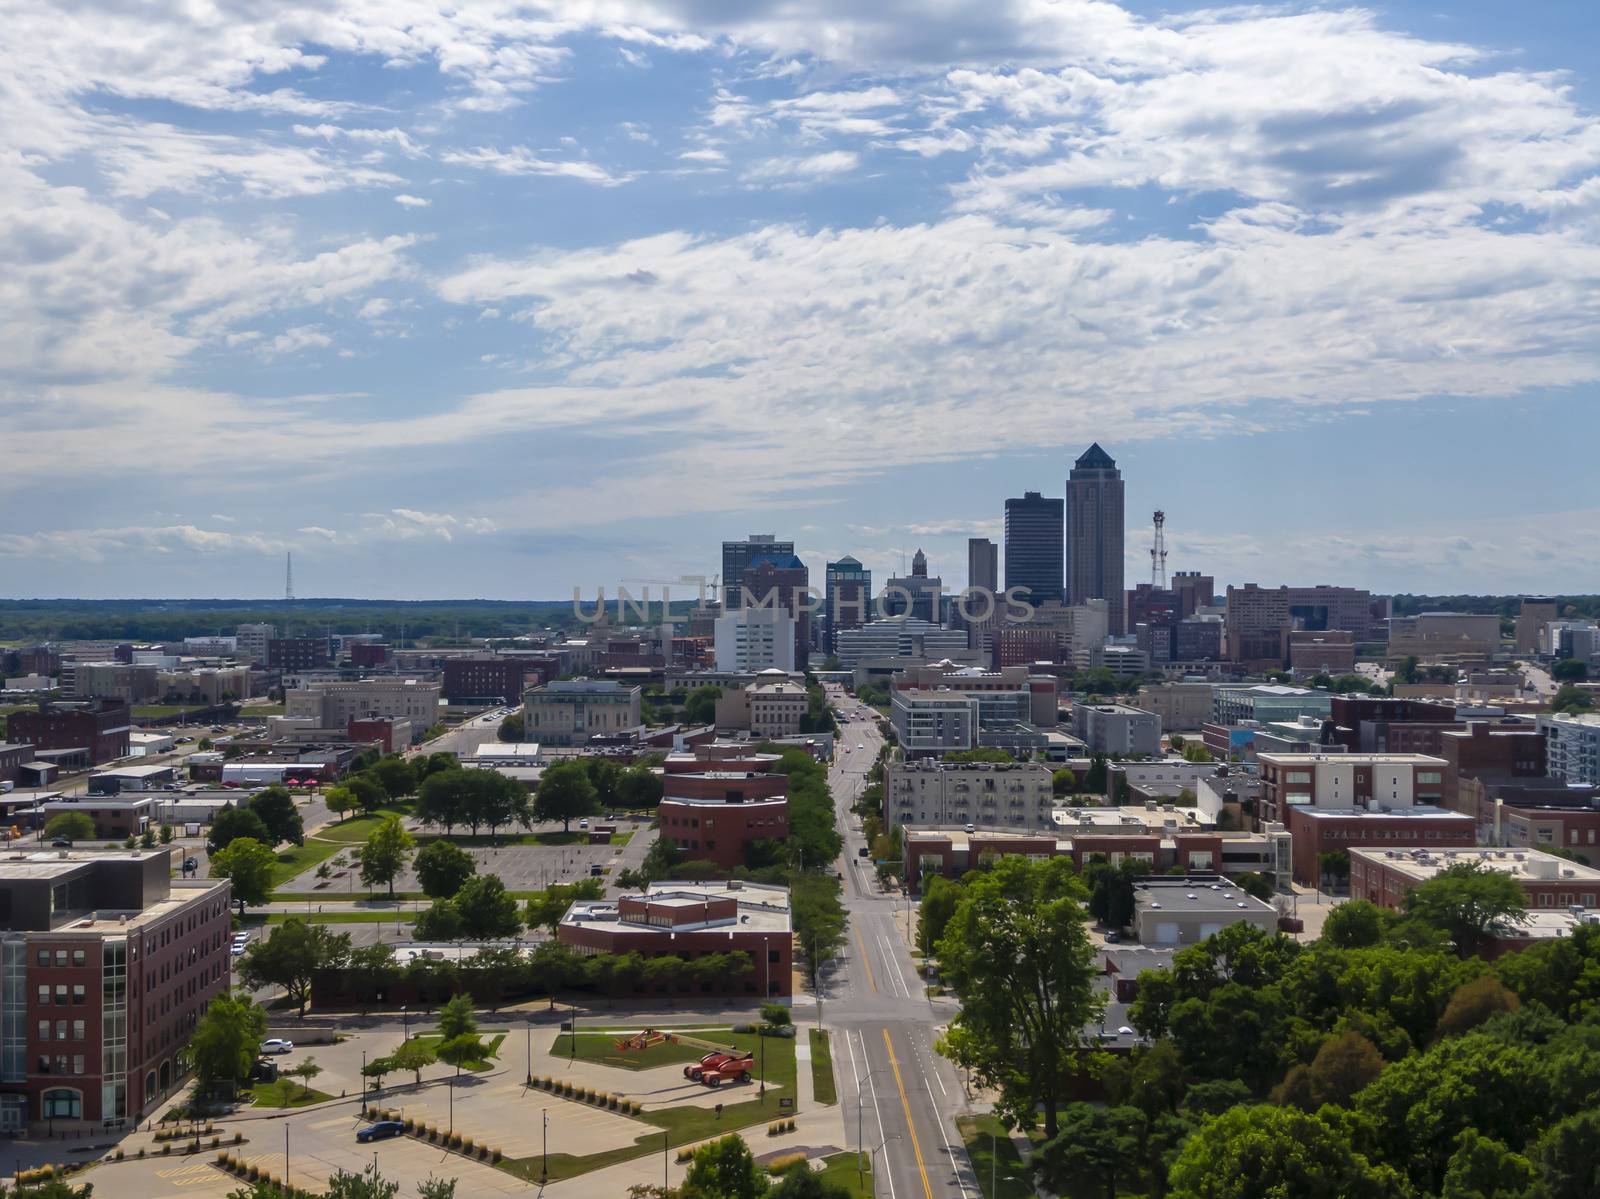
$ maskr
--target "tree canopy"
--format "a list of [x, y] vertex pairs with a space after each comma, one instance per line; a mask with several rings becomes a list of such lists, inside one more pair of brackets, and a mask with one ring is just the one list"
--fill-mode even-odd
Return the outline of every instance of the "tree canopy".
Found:
[[570, 831], [571, 820], [596, 814], [600, 811], [596, 788], [588, 771], [581, 760], [560, 762], [545, 770], [533, 799], [533, 818], [542, 822], [561, 820], [564, 831]]

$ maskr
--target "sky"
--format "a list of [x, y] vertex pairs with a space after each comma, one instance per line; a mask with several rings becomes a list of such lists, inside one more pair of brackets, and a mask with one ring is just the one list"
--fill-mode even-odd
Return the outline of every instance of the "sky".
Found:
[[1081, 0], [570, 1], [295, 0], [0, 4], [0, 566], [0, 597], [281, 597], [289, 551], [299, 596], [550, 599], [716, 571], [720, 541], [762, 531], [793, 540], [811, 569], [850, 552], [884, 577], [920, 546], [952, 586], [964, 584], [966, 537], [999, 537], [1004, 498], [1031, 489], [1060, 496], [1073, 458], [1099, 440], [1127, 481], [1128, 584], [1148, 578], [1149, 512], [1167, 512], [1168, 564], [1234, 583], [1338, 583], [1387, 592], [1600, 592], [1593, 449], [1600, 435], [1600, 7], [1587, 0], [1191, 7]]

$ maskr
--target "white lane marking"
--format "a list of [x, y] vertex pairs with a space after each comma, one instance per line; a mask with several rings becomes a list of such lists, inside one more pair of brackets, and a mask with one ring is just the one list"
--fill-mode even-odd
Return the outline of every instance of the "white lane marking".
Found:
[[[870, 1069], [870, 1059], [867, 1052], [865, 1032], [857, 1030], [853, 1035], [860, 1039], [862, 1061], [869, 1069], [865, 1077], [866, 1091], [872, 1097], [880, 1144], [886, 1144], [887, 1140], [875, 1086]], [[895, 1199], [892, 1172], [888, 1169], [886, 1153], [883, 1175], [888, 1184], [890, 1199]], [[854, 1042], [850, 1040], [852, 1034], [847, 1030], [847, 1041], [851, 1046], [852, 1063], [854, 1068], [855, 1055]], [[861, 1077], [858, 1072], [858, 1102]], [[857, 1146], [859, 1151], [864, 1146]]]
[[887, 936], [881, 931], [874, 933], [883, 956], [895, 968], [892, 977], [898, 980], [900, 996], [909, 1000], [910, 992], [898, 955], [894, 953]]

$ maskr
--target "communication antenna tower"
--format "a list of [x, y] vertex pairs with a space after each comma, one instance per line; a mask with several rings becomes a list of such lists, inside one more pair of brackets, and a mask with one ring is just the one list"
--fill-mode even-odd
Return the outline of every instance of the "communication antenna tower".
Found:
[[1151, 583], [1154, 588], [1165, 590], [1167, 586], [1166, 551], [1164, 536], [1165, 515], [1163, 511], [1158, 510], [1153, 513], [1153, 543], [1150, 551], [1151, 563]]
[[285, 601], [291, 602], [295, 599], [293, 585], [292, 560], [292, 551], [288, 551], [286, 555]]

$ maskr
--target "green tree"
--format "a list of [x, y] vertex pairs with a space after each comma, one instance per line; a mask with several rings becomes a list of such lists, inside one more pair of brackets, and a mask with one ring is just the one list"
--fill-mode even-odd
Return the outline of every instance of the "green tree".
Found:
[[1085, 891], [1068, 858], [1033, 861], [1017, 856], [1003, 858], [992, 870], [973, 877], [937, 948], [941, 967], [962, 1005], [942, 1042], [948, 1057], [971, 1070], [980, 1085], [997, 1089], [996, 1111], [1010, 1124], [1030, 1127], [1042, 1108], [1046, 1139], [1054, 1139], [1060, 1131], [1058, 1116], [1063, 1086], [1076, 1061], [1084, 1030], [1103, 1008], [1104, 999], [1094, 988], [1094, 952], [1086, 932]]
[[342, 821], [347, 813], [356, 809], [359, 805], [355, 793], [342, 784], [328, 787], [323, 793], [323, 801], [327, 808]]
[[767, 1181], [745, 1142], [736, 1135], [730, 1135], [697, 1147], [680, 1191], [681, 1199], [763, 1199], [767, 1192]]
[[1073, 793], [1077, 787], [1077, 777], [1073, 771], [1063, 767], [1052, 772], [1052, 790], [1054, 795], [1061, 796]]
[[782, 1172], [776, 1185], [767, 1192], [767, 1199], [851, 1199], [851, 1191], [840, 1185], [826, 1180], [823, 1175], [812, 1170], [806, 1162], [799, 1162]]
[[214, 856], [238, 838], [249, 838], [270, 847], [278, 843], [262, 818], [248, 807], [223, 807], [214, 817], [209, 831], [207, 843], [209, 853]]
[[527, 826], [532, 819], [528, 792], [522, 783], [492, 770], [472, 770], [463, 772], [468, 777], [463, 817], [475, 835], [480, 824], [487, 825], [493, 838], [501, 826], [515, 822]]
[[796, 877], [791, 886], [791, 916], [796, 938], [806, 962], [809, 979], [814, 990], [821, 966], [835, 954], [844, 942], [848, 918], [840, 898], [839, 882], [834, 877], [809, 874]]
[[501, 720], [497, 733], [497, 739], [502, 742], [513, 743], [522, 743], [525, 737], [525, 714], [519, 710], [509, 714]]
[[1348, 852], [1344, 850], [1318, 852], [1317, 859], [1319, 874], [1323, 883], [1330, 883], [1335, 887], [1343, 886], [1349, 877], [1350, 863]]
[[1186, 745], [1181, 753], [1185, 760], [1192, 763], [1207, 763], [1214, 760], [1212, 753], [1206, 746], [1198, 742], [1193, 742]]
[[661, 777], [648, 767], [636, 765], [624, 771], [617, 781], [616, 796], [619, 807], [633, 810], [650, 809], [658, 806], [663, 793], [663, 783]]
[[424, 757], [419, 757], [413, 760], [419, 784], [434, 774], [446, 770], [457, 769], [461, 766], [457, 754], [445, 751], [435, 751]]
[[410, 761], [398, 755], [387, 755], [372, 765], [365, 773], [383, 787], [388, 798], [395, 799], [411, 794], [416, 790], [418, 782], [416, 772]]
[[1588, 693], [1579, 689], [1576, 685], [1568, 683], [1561, 686], [1552, 698], [1552, 707], [1555, 712], [1583, 713], [1593, 708], [1593, 699]]
[[1362, 948], [1378, 944], [1382, 940], [1388, 919], [1386, 912], [1370, 901], [1362, 899], [1352, 899], [1337, 906], [1327, 915], [1321, 939], [1326, 943], [1343, 948]]
[[448, 1038], [440, 1043], [435, 1050], [438, 1060], [454, 1067], [458, 1078], [462, 1069], [485, 1061], [490, 1052], [483, 1040], [475, 1032]]
[[528, 899], [525, 908], [525, 917], [529, 928], [544, 929], [554, 937], [561, 919], [573, 902], [582, 899], [598, 899], [604, 895], [605, 887], [601, 879], [585, 878], [570, 884], [553, 884]]
[[229, 879], [232, 885], [232, 899], [242, 907], [256, 906], [267, 902], [271, 895], [276, 858], [272, 850], [260, 841], [250, 837], [241, 837], [231, 841], [220, 853], [214, 853], [210, 859], [210, 873], [212, 877]]
[[1091, 756], [1091, 764], [1084, 777], [1081, 789], [1086, 792], [1098, 795], [1105, 795], [1107, 786], [1108, 776], [1107, 758], [1102, 754], [1096, 753]]
[[1326, 1037], [1310, 1065], [1293, 1067], [1274, 1097], [1277, 1102], [1290, 1102], [1309, 1110], [1315, 1110], [1326, 1104], [1346, 1107], [1355, 1095], [1381, 1074], [1385, 1063], [1377, 1047], [1363, 1035], [1353, 1031]]
[[1556, 1123], [1546, 1130], [1535, 1145], [1531, 1156], [1539, 1177], [1538, 1199], [1591, 1199], [1600, 1193], [1600, 1154], [1595, 1151], [1600, 1142], [1600, 1108], [1591, 1108]]
[[495, 875], [489, 874], [470, 877], [451, 901], [462, 916], [464, 934], [467, 939], [486, 940], [513, 937], [522, 929], [522, 923], [515, 898], [510, 895], [501, 879]]
[[[1533, 1199], [1533, 1169], [1527, 1158], [1510, 1150], [1506, 1145], [1469, 1129], [1460, 1135], [1456, 1151], [1450, 1159], [1440, 1193], [1441, 1199]], [[1600, 1185], [1600, 1176], [1593, 1181]]]
[[414, 808], [415, 816], [425, 825], [442, 826], [448, 836], [456, 824], [467, 824], [466, 816], [472, 785], [468, 772], [457, 767], [448, 767], [431, 773], [421, 782]]
[[1234, 876], [1234, 883], [1247, 894], [1264, 902], [1270, 902], [1274, 893], [1274, 888], [1269, 878], [1261, 873], [1253, 872], [1244, 872]]
[[1558, 661], [1553, 664], [1549, 672], [1553, 680], [1562, 683], [1580, 683], [1586, 681], [1588, 676], [1588, 667], [1586, 662], [1580, 659], [1573, 658]]
[[432, 1045], [417, 1038], [412, 1038], [401, 1045], [389, 1058], [397, 1071], [408, 1071], [414, 1073], [414, 1086], [420, 1086], [422, 1070], [438, 1061]]
[[1250, 1106], [1233, 1108], [1205, 1124], [1186, 1141], [1169, 1173], [1170, 1199], [1402, 1199], [1407, 1193], [1402, 1179], [1386, 1166], [1375, 1166], [1353, 1148], [1345, 1134], [1316, 1116], [1286, 1107]]
[[441, 1038], [448, 1041], [459, 1037], [477, 1035], [478, 1029], [475, 1010], [471, 996], [463, 992], [455, 995], [441, 1007], [439, 1015], [439, 1030]]
[[383, 1179], [375, 1163], [359, 1173], [352, 1173], [339, 1169], [329, 1180], [324, 1199], [395, 1199], [400, 1184]]
[[616, 784], [622, 772], [622, 766], [612, 759], [596, 756], [587, 756], [576, 761], [583, 768], [594, 790], [596, 804], [599, 808], [608, 810], [615, 805]]
[[96, 831], [92, 818], [82, 812], [65, 812], [52, 817], [46, 824], [43, 831], [46, 838], [57, 839], [62, 838], [74, 841], [94, 839]]
[[1393, 681], [1397, 683], [1414, 684], [1418, 682], [1420, 677], [1419, 667], [1420, 663], [1419, 658], [1413, 654], [1404, 658], [1394, 672]]
[[432, 899], [453, 897], [476, 871], [476, 862], [472, 856], [450, 841], [441, 838], [429, 842], [416, 854], [414, 868], [423, 891]]
[[706, 725], [714, 722], [716, 705], [722, 694], [720, 687], [706, 685], [697, 687], [689, 692], [684, 705], [684, 722], [691, 725]]
[[1040, 1146], [1035, 1161], [1036, 1172], [1048, 1190], [1060, 1193], [1076, 1190], [1081, 1180], [1093, 1180], [1102, 1188], [1106, 1199], [1116, 1199], [1118, 1178], [1134, 1167], [1142, 1148], [1146, 1127], [1145, 1117], [1138, 1109], [1126, 1106], [1106, 1108], [1086, 1103], [1072, 1103], [1060, 1114], [1060, 1133]]
[[1126, 927], [1133, 919], [1135, 906], [1134, 881], [1145, 873], [1145, 867], [1131, 858], [1126, 858], [1121, 862], [1113, 866], [1102, 859], [1086, 863], [1083, 875], [1085, 885], [1090, 889], [1088, 908], [1093, 917], [1108, 928], [1119, 929]]
[[923, 891], [919, 911], [919, 940], [924, 949], [930, 951], [942, 937], [963, 895], [963, 886], [958, 882], [940, 875], [929, 875], [924, 881]]
[[595, 788], [581, 760], [571, 760], [546, 768], [533, 799], [533, 817], [542, 822], [561, 820], [564, 831], [570, 832], [571, 819], [594, 815], [599, 811]]
[[342, 969], [348, 962], [351, 950], [351, 936], [347, 933], [334, 933], [328, 925], [310, 925], [298, 917], [292, 917], [276, 927], [267, 938], [256, 941], [244, 954], [240, 966], [241, 978], [246, 986], [256, 989], [269, 985], [282, 986], [292, 1001], [296, 1002], [303, 1016], [315, 975], [321, 971]]
[[309, 1056], [300, 1063], [283, 1071], [288, 1075], [299, 1078], [301, 1082], [305, 1098], [309, 1098], [311, 1094], [310, 1083], [323, 1072], [323, 1068], [316, 1064], [314, 1057]]
[[189, 1046], [190, 1057], [202, 1088], [209, 1089], [219, 1083], [242, 1084], [250, 1075], [260, 1043], [267, 1030], [267, 1013], [242, 993], [225, 993], [213, 998], [190, 1035]]
[[387, 803], [388, 795], [381, 783], [364, 773], [355, 773], [347, 776], [343, 785], [355, 798], [357, 805], [363, 812], [372, 813]]
[[436, 1178], [430, 1175], [428, 1179], [418, 1183], [417, 1190], [419, 1199], [454, 1199], [458, 1180], [453, 1178], [449, 1179]]
[[679, 856], [677, 849], [671, 839], [658, 835], [655, 841], [651, 844], [641, 864], [640, 872], [646, 881], [652, 882], [671, 877]]
[[245, 810], [256, 815], [260, 819], [268, 834], [266, 843], [275, 845], [287, 842], [298, 844], [303, 843], [303, 819], [290, 792], [285, 787], [275, 784], [264, 789], [251, 797]]
[[413, 936], [420, 941], [440, 943], [462, 940], [466, 937], [465, 923], [461, 910], [451, 898], [438, 898], [428, 908], [419, 913], [413, 923]]
[[403, 827], [399, 816], [390, 814], [371, 832], [359, 852], [361, 881], [368, 886], [387, 884], [391, 899], [394, 893], [394, 880], [404, 867], [415, 841]]
[[1486, 944], [1494, 927], [1521, 924], [1526, 912], [1526, 900], [1520, 885], [1507, 873], [1471, 862], [1452, 864], [1409, 892], [1403, 904], [1403, 913], [1445, 933], [1460, 957], [1474, 956]]
[[1521, 1005], [1519, 997], [1491, 975], [1484, 975], [1461, 985], [1455, 990], [1438, 1022], [1437, 1031], [1440, 1037], [1458, 1036], [1468, 1032], [1500, 1014], [1517, 1010]]

